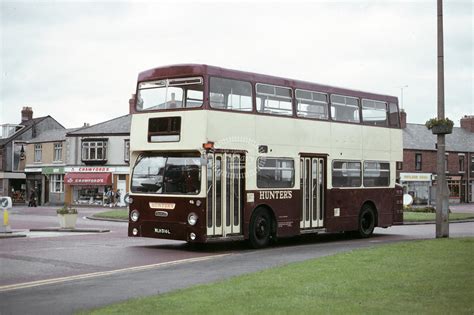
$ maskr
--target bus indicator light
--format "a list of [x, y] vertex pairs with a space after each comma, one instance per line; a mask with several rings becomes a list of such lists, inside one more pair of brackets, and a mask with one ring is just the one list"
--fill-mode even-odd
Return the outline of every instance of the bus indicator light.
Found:
[[203, 148], [206, 150], [210, 150], [214, 149], [214, 142], [208, 141], [207, 143], [203, 143]]

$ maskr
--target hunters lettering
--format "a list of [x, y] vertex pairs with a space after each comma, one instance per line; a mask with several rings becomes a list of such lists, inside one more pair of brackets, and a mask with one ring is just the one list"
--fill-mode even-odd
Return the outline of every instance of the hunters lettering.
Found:
[[259, 198], [260, 200], [269, 199], [292, 199], [292, 191], [260, 191], [259, 194]]

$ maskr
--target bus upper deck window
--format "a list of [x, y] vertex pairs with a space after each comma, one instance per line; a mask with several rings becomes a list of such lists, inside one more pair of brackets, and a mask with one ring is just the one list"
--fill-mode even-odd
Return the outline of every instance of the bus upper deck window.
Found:
[[139, 83], [138, 90], [137, 103], [136, 107], [138, 111], [153, 110], [162, 110], [182, 108], [193, 108], [202, 106], [203, 100], [203, 79], [199, 77], [195, 77], [193, 78], [183, 78], [159, 80], [143, 82]]

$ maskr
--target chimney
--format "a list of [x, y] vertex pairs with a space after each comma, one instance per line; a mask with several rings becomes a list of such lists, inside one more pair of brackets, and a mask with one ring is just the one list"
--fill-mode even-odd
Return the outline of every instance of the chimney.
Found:
[[33, 119], [33, 111], [31, 107], [24, 106], [21, 112], [21, 121], [22, 123]]
[[407, 126], [407, 115], [404, 109], [401, 109], [400, 114], [400, 125], [402, 129], [405, 129]]
[[132, 94], [131, 98], [129, 100], [129, 113], [132, 114], [135, 112], [135, 102], [136, 94]]
[[462, 128], [472, 133], [474, 133], [474, 115], [465, 115], [460, 121], [461, 128]]

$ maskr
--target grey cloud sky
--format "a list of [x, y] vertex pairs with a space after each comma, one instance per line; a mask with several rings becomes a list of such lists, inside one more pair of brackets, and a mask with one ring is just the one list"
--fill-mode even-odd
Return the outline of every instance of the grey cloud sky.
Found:
[[[96, 1], [92, 2], [48, 1], [0, 2], [1, 42], [0, 123], [18, 123], [22, 106], [32, 106], [36, 117], [50, 114], [68, 128], [78, 126], [85, 122], [95, 123], [128, 113], [128, 99], [134, 91], [138, 72], [158, 66], [179, 63], [202, 63], [399, 96], [399, 86], [408, 85], [404, 90], [404, 106], [407, 111], [409, 121], [421, 123], [436, 115], [436, 1], [360, 1], [338, 2], [329, 1], [307, 2], [165, 2], [136, 2]], [[445, 1], [445, 54], [446, 106], [447, 116], [457, 121], [465, 114], [474, 114], [473, 51], [473, 2], [467, 1]]]

